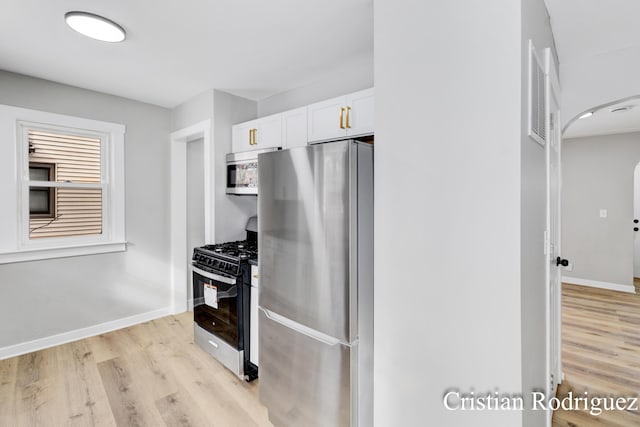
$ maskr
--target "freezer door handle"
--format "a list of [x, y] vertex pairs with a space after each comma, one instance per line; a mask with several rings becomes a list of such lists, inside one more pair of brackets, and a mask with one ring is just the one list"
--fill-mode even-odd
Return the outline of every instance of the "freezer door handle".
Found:
[[[269, 319], [286, 327], [304, 335], [328, 345], [333, 346], [341, 344], [341, 341], [338, 339], [314, 330], [308, 327], [286, 318], [269, 310], [259, 307], [259, 308], [265, 315]], [[342, 344], [347, 345], [349, 344], [342, 343]]]

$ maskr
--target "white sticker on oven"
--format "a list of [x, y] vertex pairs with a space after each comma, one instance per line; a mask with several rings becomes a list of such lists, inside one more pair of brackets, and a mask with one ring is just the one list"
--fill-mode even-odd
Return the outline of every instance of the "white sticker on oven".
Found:
[[204, 294], [205, 304], [216, 309], [218, 309], [217, 291], [217, 287], [211, 284], [205, 283], [204, 286]]

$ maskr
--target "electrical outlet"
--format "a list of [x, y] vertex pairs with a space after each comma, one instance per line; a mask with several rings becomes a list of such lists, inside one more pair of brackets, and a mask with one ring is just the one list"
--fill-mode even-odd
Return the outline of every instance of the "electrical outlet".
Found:
[[608, 213], [607, 210], [608, 209], [600, 209], [599, 214], [600, 212], [600, 218], [607, 218]]
[[570, 263], [565, 267], [564, 266], [564, 270], [567, 271], [573, 271], [573, 265], [574, 264]]

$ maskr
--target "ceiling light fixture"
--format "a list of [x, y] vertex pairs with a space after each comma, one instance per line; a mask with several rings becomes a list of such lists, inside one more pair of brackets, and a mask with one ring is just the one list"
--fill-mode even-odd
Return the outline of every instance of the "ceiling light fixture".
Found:
[[593, 111], [588, 111], [590, 112], [587, 112], [583, 114], [578, 118], [581, 119], [582, 119], [590, 117], [593, 115]]
[[612, 113], [622, 112], [630, 110], [633, 106], [629, 105], [625, 106], [624, 106], [613, 108], [609, 111]]
[[114, 43], [124, 41], [126, 37], [126, 33], [123, 27], [112, 21], [101, 16], [86, 12], [74, 11], [65, 14], [65, 20], [70, 27], [76, 31], [86, 36], [97, 40]]

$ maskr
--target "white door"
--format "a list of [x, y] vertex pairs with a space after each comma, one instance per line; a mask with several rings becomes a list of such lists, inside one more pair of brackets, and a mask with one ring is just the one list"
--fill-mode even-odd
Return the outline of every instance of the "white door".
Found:
[[[560, 199], [561, 191], [561, 130], [559, 97], [560, 93], [558, 81], [550, 50], [546, 48], [546, 81], [545, 87], [547, 103], [547, 140], [546, 149], [547, 171], [547, 221], [546, 240], [547, 266], [546, 270], [547, 282], [547, 332], [548, 352], [547, 369], [548, 387], [547, 392], [549, 397], [555, 396], [558, 384], [562, 381], [561, 360], [561, 300], [562, 296], [561, 281], [561, 270], [562, 266], [558, 264], [558, 259], [562, 260], [560, 227], [561, 209]], [[549, 410], [549, 424], [552, 414]]]
[[634, 174], [634, 200], [633, 204], [634, 208], [634, 223], [632, 227], [634, 228], [634, 277], [640, 277], [640, 230], [636, 231], [635, 229], [640, 227], [640, 163], [635, 167]]

